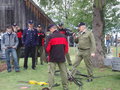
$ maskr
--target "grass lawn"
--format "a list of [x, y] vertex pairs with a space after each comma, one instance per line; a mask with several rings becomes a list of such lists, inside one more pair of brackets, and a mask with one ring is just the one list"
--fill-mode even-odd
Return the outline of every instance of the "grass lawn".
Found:
[[[23, 90], [40, 90], [44, 87], [42, 86], [36, 85], [32, 85], [25, 83], [21, 83], [17, 81], [27, 81], [31, 80], [42, 81], [47, 82], [47, 64], [41, 65], [37, 65], [37, 69], [36, 70], [32, 70], [31, 67], [31, 59], [29, 59], [29, 69], [27, 70], [23, 70], [23, 59], [21, 59], [20, 62], [21, 72], [17, 73], [13, 70], [11, 73], [7, 73], [7, 71], [0, 72], [0, 90], [21, 90], [20, 87], [28, 86], [30, 88], [26, 89]], [[113, 71], [109, 68], [105, 68], [99, 69], [95, 68], [94, 71], [94, 76], [104, 76], [104, 75], [107, 77], [95, 78], [92, 83], [91, 81], [90, 83], [86, 82], [86, 78], [84, 77], [78, 76], [76, 77], [81, 77], [82, 79], [83, 85], [84, 83], [83, 88], [83, 90], [120, 90], [120, 72], [111, 72]], [[84, 74], [88, 73], [86, 72], [86, 68], [84, 64], [84, 62], [82, 62], [80, 66], [79, 65], [78, 70]], [[77, 53], [77, 50], [75, 48], [71, 48], [70, 53], [71, 57], [74, 63], [75, 56], [75, 53]], [[68, 90], [78, 90], [78, 87], [73, 83], [69, 83], [69, 87], [70, 89]], [[55, 76], [55, 81], [56, 83], [60, 83], [61, 85], [61, 81], [60, 76]], [[56, 87], [52, 90], [63, 90], [62, 87], [62, 85], [58, 86], [60, 87]], [[71, 69], [72, 67], [67, 66]]]

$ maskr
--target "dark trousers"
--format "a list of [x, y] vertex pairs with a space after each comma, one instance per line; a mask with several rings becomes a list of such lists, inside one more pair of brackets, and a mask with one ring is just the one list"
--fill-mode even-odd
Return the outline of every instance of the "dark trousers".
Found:
[[16, 50], [18, 57], [18, 63], [19, 63], [21, 52], [21, 47], [17, 47], [17, 50]]
[[28, 68], [27, 62], [28, 64], [28, 58], [30, 54], [32, 58], [32, 68], [35, 68], [35, 49], [36, 51], [35, 46], [28, 46], [30, 47], [26, 46], [25, 47], [25, 53], [24, 64], [24, 68]]

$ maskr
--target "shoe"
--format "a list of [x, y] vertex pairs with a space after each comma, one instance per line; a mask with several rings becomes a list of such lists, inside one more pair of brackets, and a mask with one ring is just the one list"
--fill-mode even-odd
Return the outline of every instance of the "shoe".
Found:
[[94, 80], [92, 79], [87, 79], [87, 82], [92, 82]]
[[69, 64], [69, 66], [72, 66], [72, 64]]
[[8, 70], [8, 73], [12, 71], [13, 70]]
[[60, 70], [56, 70], [55, 73], [60, 72]]
[[36, 70], [36, 68], [34, 67], [31, 68], [34, 70]]
[[57, 83], [52, 86], [53, 87], [57, 87], [61, 85]]
[[51, 90], [49, 88], [45, 87], [46, 88], [42, 88], [42, 90]]
[[73, 82], [73, 78], [68, 78], [69, 83], [70, 82]]
[[16, 72], [20, 72], [20, 70], [16, 70]]
[[25, 68], [24, 66], [24, 70], [27, 70], [26, 66]]
[[44, 65], [42, 62], [41, 65]]

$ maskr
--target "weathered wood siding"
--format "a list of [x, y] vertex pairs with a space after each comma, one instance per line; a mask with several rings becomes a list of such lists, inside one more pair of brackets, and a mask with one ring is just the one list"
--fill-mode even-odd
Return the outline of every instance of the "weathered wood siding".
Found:
[[49, 24], [54, 23], [39, 7], [31, 0], [0, 0], [0, 30], [4, 30], [7, 25], [12, 25], [13, 23], [17, 23], [21, 28], [25, 28], [27, 26], [27, 22], [30, 20], [33, 20], [35, 23], [35, 25], [41, 24], [44, 28], [45, 30], [46, 28]]
[[14, 22], [18, 24], [19, 26], [23, 28], [25, 25], [25, 12], [24, 7], [25, 7], [23, 3], [25, 2], [22, 0], [0, 0], [0, 29], [3, 29], [4, 30], [7, 25], [12, 25]]

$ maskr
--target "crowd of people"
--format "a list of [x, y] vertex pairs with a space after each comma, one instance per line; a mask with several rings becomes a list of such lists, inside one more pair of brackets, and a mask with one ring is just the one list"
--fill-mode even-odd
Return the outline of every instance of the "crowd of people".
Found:
[[118, 34], [113, 33], [113, 35], [109, 34], [106, 34], [105, 37], [105, 45], [107, 49], [107, 54], [111, 53], [111, 46], [113, 46], [117, 47], [118, 46], [120, 42], [120, 38]]
[[[88, 72], [88, 77], [87, 81], [89, 82], [93, 81], [93, 72], [92, 67], [91, 56], [94, 57], [96, 48], [94, 36], [91, 31], [88, 31], [86, 27], [85, 23], [81, 22], [78, 26], [78, 32], [76, 33], [68, 33], [69, 30], [65, 29], [67, 28], [64, 28], [62, 23], [57, 26], [54, 24], [49, 25], [48, 27], [48, 31], [50, 31], [50, 34], [47, 36], [44, 31], [41, 25], [38, 25], [36, 29], [34, 26], [34, 23], [31, 19], [28, 23], [28, 27], [27, 28], [23, 30], [16, 24], [15, 23], [11, 26], [7, 26], [6, 28], [6, 32], [2, 35], [1, 40], [1, 48], [5, 50], [6, 60], [7, 67], [7, 71], [10, 72], [12, 71], [10, 59], [10, 54], [12, 54], [14, 62], [14, 68], [16, 72], [20, 72], [19, 62], [20, 56], [21, 48], [24, 47], [24, 63], [23, 67], [25, 71], [26, 70], [28, 69], [28, 57], [31, 56], [32, 58], [32, 67], [30, 67], [34, 70], [36, 70], [36, 66], [38, 62], [39, 56], [41, 65], [43, 65], [43, 61], [46, 61], [48, 64], [48, 77], [49, 89], [52, 90], [54, 83], [54, 76], [56, 64], [59, 68], [62, 80], [63, 90], [69, 90], [68, 85], [68, 80], [72, 81], [72, 78], [69, 78], [67, 73], [66, 60], [67, 60], [69, 66], [73, 66], [71, 73], [74, 76], [76, 72], [76, 70], [83, 58]], [[72, 35], [74, 38], [74, 40], [77, 45], [78, 53], [76, 53], [76, 58], [74, 63], [72, 63], [69, 53], [69, 46], [67, 37], [68, 35]]]

